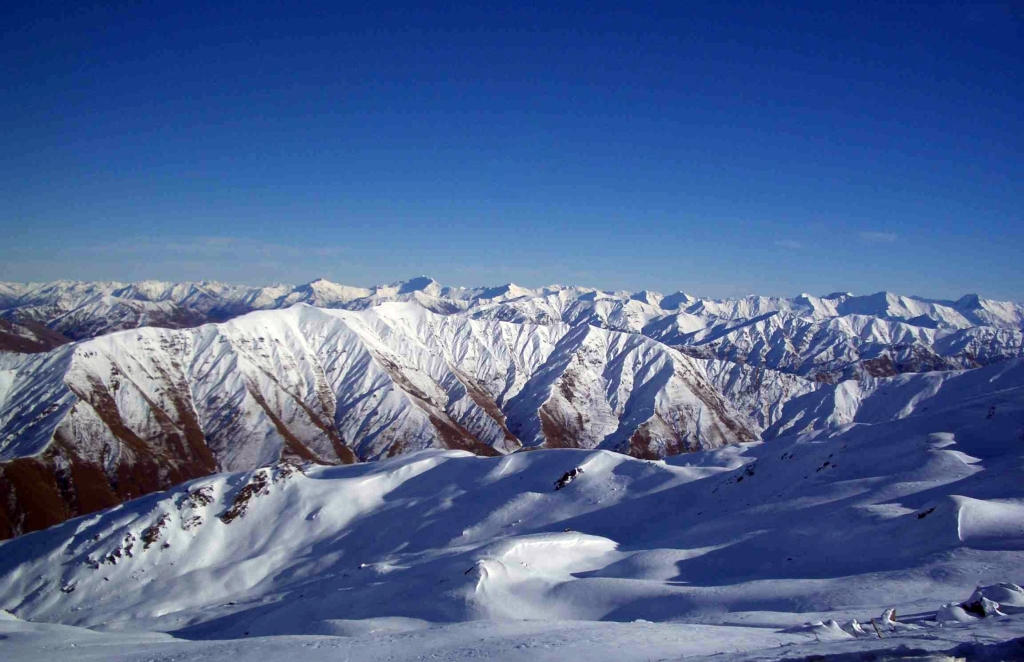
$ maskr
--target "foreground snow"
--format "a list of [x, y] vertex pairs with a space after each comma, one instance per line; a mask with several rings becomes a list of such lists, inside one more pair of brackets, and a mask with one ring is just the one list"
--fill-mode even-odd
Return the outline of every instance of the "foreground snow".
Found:
[[796, 628], [779, 628], [777, 619], [758, 620], [759, 614], [739, 615], [752, 624], [739, 626], [667, 623], [522, 622], [472, 622], [397, 630], [384, 621], [354, 626], [348, 636], [259, 636], [230, 640], [183, 640], [160, 634], [100, 633], [73, 627], [0, 620], [0, 653], [11, 662], [43, 659], [57, 661], [108, 660], [112, 662], [171, 660], [179, 661], [236, 660], [278, 662], [298, 656], [310, 662], [348, 660], [364, 662], [429, 660], [446, 661], [482, 659], [504, 662], [562, 662], [567, 659], [595, 662], [618, 662], [678, 659], [728, 661], [814, 660], [818, 662], [863, 660], [878, 660], [885, 651], [896, 658], [924, 662], [953, 660], [945, 654], [953, 652], [961, 659], [1001, 661], [1022, 659], [1024, 648], [1024, 617], [1008, 617], [966, 625], [931, 627], [891, 634], [880, 640], [876, 637], [828, 641]]
[[[958, 642], [1003, 641], [1024, 635], [1015, 592], [1000, 588], [1006, 615], [980, 619], [956, 607], [982, 585], [1024, 581], [1024, 393], [1009, 387], [957, 402], [933, 398], [933, 407], [892, 422], [847, 427], [650, 462], [600, 450], [543, 450], [487, 459], [458, 451], [416, 453], [383, 462], [342, 467], [277, 468], [212, 476], [0, 544], [0, 607], [29, 622], [1, 620], [0, 657], [11, 659], [128, 659], [278, 659], [294, 650], [311, 659], [546, 659], [670, 659], [724, 652], [740, 659], [780, 659], [906, 644], [913, 649], [948, 651]], [[855, 638], [841, 628], [856, 618], [868, 635]], [[554, 483], [577, 467], [584, 470], [558, 491]], [[895, 626], [880, 617], [889, 607], [897, 610]], [[871, 618], [880, 625], [884, 639], [874, 635]]]

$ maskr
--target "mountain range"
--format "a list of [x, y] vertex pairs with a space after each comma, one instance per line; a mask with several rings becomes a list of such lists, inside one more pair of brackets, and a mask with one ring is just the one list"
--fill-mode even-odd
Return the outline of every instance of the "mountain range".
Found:
[[882, 292], [861, 297], [846, 293], [788, 298], [754, 296], [727, 300], [701, 299], [682, 292], [665, 295], [653, 292], [609, 292], [580, 287], [551, 286], [531, 289], [512, 284], [480, 288], [444, 287], [427, 276], [406, 281], [366, 288], [341, 285], [322, 279], [299, 286], [243, 287], [210, 282], [182, 283], [147, 281], [136, 283], [59, 281], [40, 284], [0, 283], [0, 348], [32, 351], [15, 347], [16, 341], [36, 343], [39, 349], [50, 349], [64, 340], [81, 340], [116, 331], [146, 326], [186, 328], [209, 322], [222, 322], [252, 311], [286, 308], [298, 303], [322, 308], [364, 310], [386, 302], [411, 302], [440, 315], [461, 314], [471, 318], [535, 324], [587, 324], [608, 329], [642, 334], [695, 356], [763, 365], [782, 371], [834, 380], [867, 373], [876, 375], [974, 367], [1022, 354], [1023, 305], [1011, 302], [987, 300], [970, 293], [952, 302]]
[[491, 456], [542, 448], [606, 449], [650, 459], [856, 423], [895, 420], [985, 387], [971, 368], [1006, 361], [998, 373], [1004, 385], [1021, 378], [1023, 306], [968, 296], [950, 302], [887, 294], [712, 300], [677, 294], [611, 292], [560, 286], [531, 289], [510, 285], [473, 289], [444, 287], [427, 277], [363, 289], [320, 280], [301, 286], [242, 287], [211, 283], [94, 283], [0, 284], [0, 401], [0, 538], [18, 535], [218, 471], [245, 471], [278, 462], [342, 464], [383, 458], [428, 449], [453, 449]]

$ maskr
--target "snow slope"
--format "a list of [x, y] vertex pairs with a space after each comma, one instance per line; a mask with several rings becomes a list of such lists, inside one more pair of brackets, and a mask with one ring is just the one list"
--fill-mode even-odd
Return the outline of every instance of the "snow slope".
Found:
[[[0, 353], [0, 538], [32, 530], [218, 470], [248, 470], [284, 458], [330, 464], [386, 457], [428, 448], [466, 449], [479, 454], [503, 454], [523, 448], [603, 448], [651, 458], [811, 430], [901, 417], [942, 382], [979, 365], [1014, 365], [1024, 351], [1020, 305], [971, 297], [943, 302], [888, 294], [782, 298], [756, 297], [719, 301], [682, 294], [610, 292], [568, 286], [454, 288], [423, 278], [362, 289], [319, 280], [300, 286], [241, 287], [214, 283], [58, 283], [0, 286], [1, 319], [16, 349], [57, 348], [35, 357]], [[1007, 369], [1006, 384], [1024, 378], [1020, 371]], [[912, 375], [892, 388], [884, 379]], [[71, 346], [58, 346], [67, 337], [83, 339]], [[959, 385], [944, 389], [956, 399]]]
[[148, 328], [106, 335], [41, 355], [0, 355], [0, 459], [5, 481], [0, 483], [6, 515], [0, 517], [0, 533], [11, 536], [218, 470], [247, 470], [284, 458], [330, 464], [381, 458], [428, 448], [455, 448], [494, 456], [527, 447], [601, 447], [649, 458], [756, 439], [756, 427], [712, 386], [703, 363], [647, 338], [588, 326], [528, 325], [437, 315], [414, 303], [385, 303], [361, 311], [327, 310], [298, 304], [289, 309], [251, 313], [225, 323], [184, 330]]
[[818, 633], [823, 627], [780, 628], [777, 622], [718, 625], [678, 623], [620, 623], [573, 621], [469, 622], [425, 627], [407, 621], [381, 620], [337, 623], [346, 635], [258, 636], [227, 640], [184, 640], [157, 633], [102, 632], [67, 626], [0, 620], [0, 635], [5, 658], [17, 662], [44, 659], [74, 662], [89, 660], [136, 662], [140, 660], [219, 661], [226, 659], [274, 662], [295, 656], [312, 662], [346, 660], [371, 662], [493, 660], [500, 662], [557, 662], [567, 659], [607, 662], [666, 660], [714, 661], [867, 662], [904, 660], [916, 662], [946, 662], [968, 659], [974, 662], [1005, 662], [1019, 659], [1024, 645], [1024, 620], [1016, 618], [978, 620], [968, 623], [889, 632], [880, 640], [873, 636], [827, 640]]
[[1003, 405], [1001, 393], [1014, 394], [1024, 383], [1024, 361], [1015, 360], [971, 370], [907, 374], [884, 378], [867, 378], [831, 384], [817, 384], [814, 389], [792, 390], [784, 395], [775, 418], [766, 427], [764, 437], [769, 438], [816, 429], [833, 428], [856, 422], [871, 423], [898, 419], [983, 398], [991, 401], [991, 411], [985, 413], [995, 418]]
[[[281, 651], [307, 643], [372, 660], [390, 653], [406, 660], [440, 646], [451, 659], [490, 652], [502, 659], [543, 659], [544, 652], [514, 646], [551, 645], [561, 655], [585, 638], [563, 634], [568, 627], [595, 636], [612, 652], [634, 660], [648, 654], [736, 652], [785, 657], [787, 642], [811, 653], [891, 645], [894, 638], [942, 651], [976, 631], [992, 638], [1020, 636], [1020, 622], [966, 624], [931, 621], [942, 605], [967, 599], [976, 586], [1021, 581], [1024, 564], [1024, 387], [1004, 385], [990, 374], [990, 389], [976, 383], [975, 397], [946, 399], [940, 394], [897, 421], [863, 424], [648, 461], [602, 450], [559, 449], [484, 458], [461, 451], [423, 451], [375, 463], [338, 467], [281, 465], [249, 472], [210, 476], [0, 544], [0, 607], [21, 619], [121, 632], [167, 632], [193, 640], [276, 637], [249, 643], [195, 643], [127, 639], [117, 645], [201, 657], [236, 652]], [[905, 625], [869, 644], [815, 621], [869, 620], [894, 607]], [[560, 491], [552, 483], [578, 466], [584, 471]], [[613, 622], [609, 626], [559, 625], [566, 620]], [[18, 651], [38, 650], [40, 639], [23, 638]], [[372, 630], [405, 634], [361, 637]]]

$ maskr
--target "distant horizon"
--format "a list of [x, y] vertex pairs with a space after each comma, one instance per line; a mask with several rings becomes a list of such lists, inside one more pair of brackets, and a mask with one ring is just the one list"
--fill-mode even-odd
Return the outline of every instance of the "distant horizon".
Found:
[[422, 278], [429, 279], [443, 288], [461, 290], [492, 289], [507, 286], [514, 286], [532, 290], [540, 290], [548, 288], [577, 289], [591, 290], [610, 295], [627, 294], [631, 295], [647, 292], [664, 296], [683, 294], [706, 300], [729, 300], [753, 297], [784, 299], [794, 299], [804, 296], [826, 299], [835, 295], [846, 295], [854, 297], [866, 297], [881, 294], [890, 294], [926, 302], [953, 304], [966, 297], [975, 296], [988, 301], [1006, 302], [1024, 305], [1024, 300], [1002, 299], [985, 295], [979, 292], [965, 292], [953, 297], [931, 297], [889, 289], [858, 293], [848, 289], [841, 289], [819, 294], [806, 291], [786, 295], [751, 292], [743, 295], [720, 297], [703, 295], [694, 290], [685, 289], [663, 290], [652, 288], [628, 289], [608, 289], [597, 287], [581, 282], [554, 282], [537, 285], [528, 285], [521, 282], [509, 281], [498, 283], [463, 284], [453, 285], [424, 274], [419, 274], [405, 279], [391, 280], [369, 284], [361, 284], [336, 280], [323, 276], [299, 282], [235, 282], [216, 279], [179, 279], [147, 278], [131, 280], [125, 279], [90, 279], [60, 278], [48, 280], [21, 281], [0, 279], [0, 283], [19, 285], [43, 285], [61, 282], [89, 284], [113, 284], [130, 285], [148, 282], [168, 284], [213, 284], [244, 288], [301, 287], [322, 280], [335, 285], [364, 289], [398, 286]]

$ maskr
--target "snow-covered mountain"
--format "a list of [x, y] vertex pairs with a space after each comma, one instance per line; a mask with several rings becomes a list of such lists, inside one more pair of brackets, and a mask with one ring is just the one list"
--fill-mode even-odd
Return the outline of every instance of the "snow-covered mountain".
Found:
[[435, 314], [414, 303], [385, 303], [360, 311], [317, 309], [306, 305], [245, 315], [228, 322], [183, 330], [146, 328], [110, 334], [41, 354], [0, 354], [0, 534], [8, 537], [218, 470], [247, 470], [283, 459], [331, 464], [381, 458], [429, 448], [468, 450], [481, 455], [499, 455], [525, 448], [602, 448], [653, 458], [756, 439], [759, 428], [714, 388], [704, 363], [646, 337], [588, 326], [518, 324]]
[[[1000, 641], [1024, 633], [1023, 565], [1024, 372], [1018, 307], [971, 299], [943, 303], [888, 296], [706, 301], [687, 295], [608, 293], [574, 287], [454, 289], [419, 280], [362, 290], [319, 281], [303, 287], [245, 288], [157, 283], [0, 288], [8, 334], [54, 347], [0, 352], [0, 537], [18, 536], [0, 543], [0, 648], [14, 659], [34, 659], [43, 647], [56, 659], [280, 658], [300, 645], [355, 659], [565, 659], [665, 659], [687, 651], [713, 656], [725, 641], [759, 660], [904, 644], [949, 652], [967, 632]], [[980, 583], [1011, 618], [984, 618], [960, 605]], [[851, 620], [875, 617], [884, 638], [864, 637]], [[888, 607], [914, 622], [877, 618]]]
[[[800, 393], [793, 391], [781, 403], [780, 410], [761, 434], [767, 439], [814, 430], [841, 428], [849, 424], [872, 423], [901, 419], [940, 409], [948, 409], [958, 404], [972, 402], [1003, 390], [1011, 393], [1024, 385], [1024, 360], [1013, 360], [974, 370], [953, 371], [898, 375], [890, 378], [869, 378], [843, 381], [837, 384], [819, 384], [817, 388]], [[1000, 398], [991, 396], [992, 404], [985, 416], [992, 418], [1002, 413]], [[1024, 443], [1024, 418], [1018, 436]]]
[[[423, 659], [435, 654], [431, 631], [472, 650], [438, 658], [563, 659], [593, 635], [609, 648], [594, 659], [662, 659], [692, 652], [754, 651], [750, 659], [807, 659], [829, 646], [953, 646], [962, 639], [984, 644], [1021, 630], [1024, 593], [1012, 583], [1024, 581], [1024, 487], [1019, 474], [1024, 456], [1024, 390], [1002, 366], [991, 366], [942, 381], [929, 401], [901, 418], [647, 461], [601, 450], [553, 450], [482, 458], [463, 451], [425, 451], [376, 463], [339, 467], [285, 465], [207, 477], [0, 544], [0, 608], [30, 622], [92, 627], [114, 633], [78, 643], [102, 657], [119, 640], [135, 658], [212, 659], [254, 653], [259, 660], [283, 654], [285, 644], [331, 648], [332, 659]], [[981, 618], [958, 607], [980, 584], [1012, 617]], [[548, 651], [506, 649], [499, 635], [517, 629], [516, 645], [552, 645]], [[140, 631], [171, 632], [182, 639], [130, 639]], [[913, 381], [913, 376], [888, 381], [894, 389]], [[469, 627], [476, 619], [487, 619], [484, 629]], [[308, 635], [300, 639], [271, 639], [276, 635]], [[259, 646], [270, 646], [274, 655], [255, 653]], [[969, 397], [943, 396], [947, 387]], [[896, 620], [878, 615], [895, 608]], [[73, 655], [65, 645], [52, 654]], [[865, 623], [864, 637], [851, 619]]]
[[[17, 352], [0, 353], [0, 536], [20, 534], [216, 471], [245, 471], [284, 459], [331, 464], [382, 458], [424, 449], [465, 449], [484, 456], [551, 447], [602, 448], [650, 459], [862, 421], [877, 422], [907, 415], [941, 383], [968, 384], [956, 369], [1000, 362], [1008, 384], [1024, 378], [1011, 359], [1022, 353], [1021, 306], [969, 297], [946, 303], [891, 295], [704, 300], [685, 294], [605, 292], [579, 286], [450, 288], [423, 277], [391, 285], [357, 289], [320, 280], [301, 286], [241, 287], [212, 283], [56, 283], [0, 286], [0, 339]], [[903, 372], [901, 387], [884, 386]], [[890, 391], [907, 401], [897, 407]]]
[[555, 286], [532, 289], [510, 284], [496, 287], [448, 288], [427, 277], [419, 277], [408, 281], [366, 288], [339, 285], [322, 279], [300, 286], [241, 287], [215, 283], [84, 283], [64, 281], [41, 284], [0, 283], [0, 317], [10, 322], [42, 324], [71, 339], [84, 339], [119, 330], [144, 326], [184, 328], [204, 323], [224, 321], [255, 310], [276, 309], [302, 303], [318, 307], [362, 310], [387, 302], [411, 302], [439, 314], [460, 314], [471, 318], [535, 324], [584, 324], [645, 335], [699, 357], [751, 363], [782, 371], [834, 381], [864, 375], [883, 376], [901, 373], [968, 368], [1024, 355], [1024, 306], [967, 295], [955, 301], [940, 301], [884, 293], [862, 296], [838, 292], [820, 298], [804, 294], [794, 298], [750, 297], [728, 300], [703, 299], [679, 292], [667, 296], [653, 292], [605, 292], [590, 288]]

